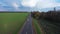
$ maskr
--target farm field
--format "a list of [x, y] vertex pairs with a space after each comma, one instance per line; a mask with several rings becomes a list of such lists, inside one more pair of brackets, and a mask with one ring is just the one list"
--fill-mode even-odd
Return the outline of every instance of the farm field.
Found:
[[35, 28], [37, 33], [37, 34], [41, 34], [41, 32], [40, 28], [36, 19], [33, 19]]
[[24, 22], [27, 17], [29, 13], [0, 13], [0, 34], [17, 34], [17, 33], [20, 29], [24, 23]]

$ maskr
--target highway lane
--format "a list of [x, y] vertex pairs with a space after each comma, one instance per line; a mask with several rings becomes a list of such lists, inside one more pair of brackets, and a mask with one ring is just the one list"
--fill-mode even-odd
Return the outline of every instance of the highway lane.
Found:
[[26, 23], [23, 28], [21, 32], [19, 33], [22, 34], [33, 34], [33, 30], [32, 23], [32, 19], [31, 14], [30, 14], [27, 19], [26, 22]]

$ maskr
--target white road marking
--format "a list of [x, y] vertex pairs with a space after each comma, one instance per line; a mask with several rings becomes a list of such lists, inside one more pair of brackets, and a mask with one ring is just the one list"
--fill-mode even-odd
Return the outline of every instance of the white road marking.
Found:
[[33, 34], [33, 30], [32, 29], [32, 34]]
[[29, 21], [29, 19], [26, 20]]
[[25, 33], [27, 34], [27, 32]]

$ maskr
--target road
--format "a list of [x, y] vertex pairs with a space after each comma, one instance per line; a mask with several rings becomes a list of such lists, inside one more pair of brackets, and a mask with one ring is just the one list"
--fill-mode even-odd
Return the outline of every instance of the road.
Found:
[[33, 34], [33, 30], [32, 23], [32, 19], [31, 14], [30, 14], [27, 19], [23, 28], [22, 27], [22, 32], [21, 30], [20, 34]]

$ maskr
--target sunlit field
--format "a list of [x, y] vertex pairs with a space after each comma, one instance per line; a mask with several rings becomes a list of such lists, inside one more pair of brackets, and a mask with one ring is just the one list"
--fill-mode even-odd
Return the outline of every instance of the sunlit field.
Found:
[[28, 15], [28, 13], [0, 13], [0, 34], [17, 34], [17, 33], [20, 29], [24, 23]]

